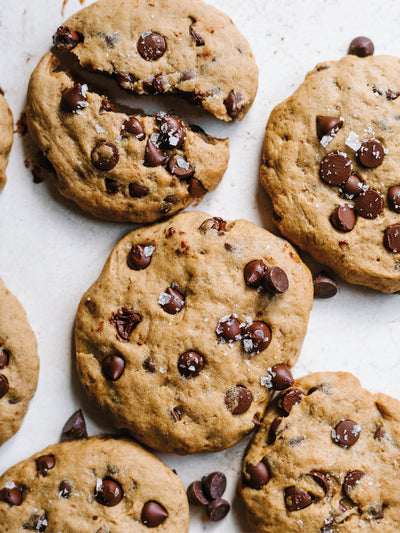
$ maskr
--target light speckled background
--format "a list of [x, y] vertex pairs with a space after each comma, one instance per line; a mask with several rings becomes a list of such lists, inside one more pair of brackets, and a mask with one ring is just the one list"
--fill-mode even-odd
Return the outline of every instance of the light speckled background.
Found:
[[[75, 312], [81, 295], [97, 277], [111, 249], [131, 227], [93, 220], [60, 197], [50, 183], [33, 184], [31, 172], [24, 167], [24, 141], [16, 134], [8, 171], [9, 181], [0, 196], [0, 275], [24, 305], [38, 340], [41, 368], [38, 390], [21, 430], [0, 449], [0, 472], [58, 439], [64, 422], [79, 405], [85, 410], [90, 435], [106, 429], [88, 403], [77, 381], [72, 360], [72, 332]], [[246, 118], [240, 123], [225, 125], [203, 115], [183, 103], [181, 110], [183, 116], [194, 119], [214, 135], [231, 138], [231, 157], [228, 170], [218, 190], [206, 197], [198, 209], [229, 219], [242, 217], [270, 228], [269, 205], [258, 183], [258, 170], [266, 120], [273, 106], [290, 94], [302, 81], [306, 72], [318, 62], [343, 57], [352, 38], [360, 34], [370, 36], [375, 43], [376, 52], [400, 56], [398, 33], [400, 2], [391, 0], [379, 3], [362, 0], [209, 0], [212, 4], [226, 12], [250, 41], [260, 69], [260, 87], [255, 103]], [[350, 286], [340, 281], [338, 294], [333, 300], [315, 301], [307, 336], [300, 359], [294, 370], [296, 377], [312, 371], [329, 370], [349, 370], [358, 376], [364, 386], [374, 391], [381, 390], [399, 398], [400, 353], [400, 295], [380, 295], [373, 291]], [[29, 75], [51, 44], [51, 36], [62, 21], [81, 7], [79, 0], [68, 0], [64, 18], [61, 13], [62, 0], [0, 0], [0, 82], [17, 120], [24, 106]], [[186, 486], [194, 479], [219, 468], [228, 475], [227, 499], [233, 504], [233, 511], [221, 523], [209, 524], [198, 509], [192, 513], [191, 533], [206, 532], [248, 532], [241, 507], [234, 496], [245, 442], [234, 448], [217, 454], [187, 457], [163, 456], [167, 463], [178, 472]], [[153, 99], [144, 98], [140, 104], [155, 112], [161, 103], [166, 110], [172, 104], [178, 112], [178, 100], [166, 99], [155, 105]], [[309, 262], [313, 270], [319, 267]]]

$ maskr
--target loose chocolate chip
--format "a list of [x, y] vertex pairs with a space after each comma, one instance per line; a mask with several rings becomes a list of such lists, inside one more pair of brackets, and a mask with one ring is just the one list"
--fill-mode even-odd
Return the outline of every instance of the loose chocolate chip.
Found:
[[95, 497], [96, 501], [102, 505], [109, 507], [116, 506], [122, 500], [123, 494], [122, 488], [120, 484], [115, 481], [111, 479], [104, 479], [102, 480], [98, 480], [98, 485], [96, 486]]
[[0, 347], [0, 370], [5, 368], [8, 364], [9, 362], [9, 358], [8, 354], [5, 350]]
[[351, 498], [351, 494], [354, 489], [361, 479], [365, 474], [364, 472], [359, 470], [355, 470], [355, 471], [348, 472], [345, 477], [343, 483], [343, 490], [347, 497]]
[[9, 389], [9, 383], [7, 377], [2, 374], [0, 374], [0, 398], [3, 398], [7, 393]]
[[252, 403], [253, 397], [251, 392], [244, 386], [239, 385], [228, 390], [225, 395], [225, 404], [227, 409], [233, 414], [241, 414], [247, 411]]
[[149, 31], [145, 31], [141, 36], [137, 44], [137, 48], [140, 55], [147, 61], [155, 61], [164, 55], [167, 46], [165, 38], [161, 35], [155, 32]]
[[120, 338], [125, 342], [129, 341], [130, 336], [132, 332], [142, 320], [140, 315], [124, 307], [122, 307], [112, 314], [111, 321], [114, 325], [117, 331]]
[[327, 494], [329, 490], [330, 486], [330, 482], [329, 477], [328, 475], [322, 472], [318, 471], [310, 471], [309, 475], [313, 477], [313, 478], [320, 486], [323, 490], [325, 494]]
[[11, 488], [5, 488], [1, 490], [0, 491], [0, 501], [6, 502], [7, 503], [12, 506], [17, 506], [21, 505], [22, 501], [22, 487], [14, 484], [15, 486]]
[[269, 327], [266, 323], [260, 321], [256, 321], [247, 325], [242, 328], [242, 339], [243, 349], [248, 353], [253, 355], [257, 354], [266, 349], [269, 345], [271, 341], [272, 337], [271, 331]]
[[207, 192], [207, 190], [198, 179], [194, 178], [190, 178], [189, 181], [189, 186], [188, 190], [191, 196], [195, 197], [193, 198], [198, 198], [204, 196]]
[[382, 195], [377, 191], [373, 189], [368, 189], [359, 194], [355, 201], [355, 208], [357, 215], [367, 219], [373, 219], [377, 217], [383, 210], [384, 206], [384, 201]]
[[127, 257], [127, 261], [128, 267], [134, 270], [140, 270], [144, 269], [149, 266], [151, 261], [154, 250], [154, 246], [149, 246], [141, 245], [135, 244], [137, 245], [133, 245]]
[[359, 195], [363, 190], [363, 182], [355, 174], [351, 174], [342, 187], [342, 191], [345, 197], [349, 199], [352, 199]]
[[279, 400], [279, 406], [283, 411], [286, 417], [290, 414], [292, 408], [299, 403], [304, 393], [302, 390], [295, 388], [289, 390], [282, 395]]
[[234, 315], [229, 315], [220, 319], [216, 328], [216, 333], [219, 338], [220, 339], [225, 341], [231, 343], [240, 339], [241, 337], [241, 329], [239, 321]]
[[236, 118], [240, 111], [240, 109], [239, 105], [243, 98], [240, 92], [236, 93], [232, 90], [224, 101], [224, 104], [226, 108], [228, 115], [232, 118]]
[[123, 123], [122, 130], [122, 134], [125, 136], [132, 135], [136, 137], [140, 141], [144, 140], [145, 136], [143, 125], [140, 120], [136, 117], [132, 116]]
[[125, 361], [123, 357], [116, 355], [108, 355], [103, 359], [102, 364], [102, 371], [105, 376], [112, 381], [117, 381], [122, 375], [124, 371], [125, 365]]
[[178, 149], [182, 148], [186, 138], [186, 134], [185, 127], [183, 123], [179, 117], [172, 115], [168, 113], [159, 113], [155, 115], [160, 128], [160, 133], [159, 140], [162, 145], [168, 149]]
[[73, 49], [78, 43], [83, 41], [83, 37], [72, 29], [66, 26], [60, 26], [57, 30], [53, 37], [53, 44], [58, 48], [69, 50]]
[[276, 439], [277, 430], [282, 420], [281, 418], [277, 417], [272, 421], [268, 434], [268, 439], [267, 444], [270, 445], [274, 443]]
[[385, 438], [387, 434], [385, 429], [381, 426], [378, 426], [374, 434], [374, 439], [381, 440]]
[[226, 226], [227, 222], [221, 218], [219, 217], [212, 217], [214, 218], [207, 219], [203, 222], [199, 228], [199, 229], [202, 233], [206, 233], [210, 231], [211, 230], [215, 230], [219, 233], [225, 232], [226, 230]]
[[189, 486], [187, 490], [187, 494], [189, 502], [194, 505], [205, 506], [210, 502], [204, 493], [201, 481], [197, 480], [197, 481], [192, 482]]
[[301, 489], [292, 486], [285, 489], [285, 502], [287, 510], [291, 512], [295, 511], [300, 510], [307, 507], [312, 504], [312, 499], [310, 494]]
[[164, 77], [162, 76], [151, 76], [142, 81], [142, 85], [144, 90], [148, 93], [154, 95], [163, 94], [165, 91], [165, 84]]
[[176, 176], [180, 179], [187, 179], [192, 176], [194, 172], [194, 168], [190, 165], [186, 159], [181, 156], [176, 154], [171, 157], [168, 163], [168, 169], [170, 173]]
[[215, 522], [220, 520], [224, 518], [228, 513], [230, 509], [230, 505], [225, 499], [219, 498], [207, 504], [206, 511], [209, 520]]
[[394, 253], [400, 252], [400, 224], [395, 224], [385, 229], [384, 236], [384, 244], [388, 249], [390, 251]]
[[203, 46], [205, 45], [205, 41], [194, 29], [192, 24], [189, 29], [190, 33], [193, 38], [195, 42], [196, 46]]
[[37, 473], [43, 476], [47, 476], [48, 471], [54, 468], [55, 464], [55, 459], [54, 455], [47, 455], [39, 457], [35, 460], [36, 464]]
[[385, 155], [383, 146], [375, 139], [370, 139], [363, 142], [357, 153], [358, 159], [360, 163], [364, 166], [368, 168], [374, 168], [382, 164]]
[[88, 106], [86, 94], [88, 88], [86, 84], [83, 85], [77, 82], [73, 87], [64, 89], [62, 93], [62, 99], [61, 97], [62, 106], [65, 110], [69, 112], [76, 113]]
[[143, 507], [142, 511], [141, 516], [142, 523], [146, 526], [150, 528], [157, 527], [163, 523], [168, 517], [168, 513], [164, 507], [158, 503], [154, 501], [148, 501]]
[[289, 281], [287, 276], [285, 272], [282, 268], [278, 267], [271, 267], [265, 271], [262, 282], [265, 289], [275, 294], [281, 294], [285, 292], [289, 287]]
[[203, 356], [197, 352], [193, 351], [188, 351], [179, 356], [178, 362], [178, 369], [181, 375], [187, 379], [195, 377], [200, 374], [204, 367], [205, 362]]
[[333, 137], [339, 130], [343, 125], [343, 121], [339, 117], [325, 116], [318, 115], [316, 118], [317, 130], [317, 136], [320, 141], [324, 136], [328, 136]]
[[374, 54], [374, 44], [368, 37], [360, 36], [355, 38], [351, 42], [348, 50], [348, 54], [353, 55], [360, 57], [364, 57], [369, 56]]
[[114, 73], [116, 79], [119, 85], [123, 88], [128, 89], [131, 87], [135, 80], [134, 76], [127, 72], [121, 71], [119, 71]]
[[246, 265], [244, 269], [244, 279], [246, 284], [252, 287], [256, 288], [262, 285], [263, 279], [264, 274], [267, 268], [265, 264], [262, 260], [253, 260]]
[[388, 204], [390, 209], [395, 212], [400, 213], [400, 185], [394, 185], [396, 186], [391, 186], [388, 190], [387, 196]]
[[128, 188], [129, 190], [129, 195], [134, 198], [141, 198], [147, 195], [149, 192], [148, 188], [145, 187], [138, 184], [132, 183], [130, 183]]
[[98, 170], [104, 171], [108, 171], [115, 167], [119, 160], [119, 153], [117, 147], [113, 143], [106, 141], [98, 141], [93, 149], [91, 153], [91, 157], [92, 163]]
[[293, 385], [294, 381], [292, 374], [289, 367], [283, 364], [277, 364], [272, 367], [270, 371], [272, 388], [279, 391], [287, 389]]
[[58, 488], [59, 494], [62, 498], [68, 498], [72, 490], [72, 486], [70, 482], [67, 480], [62, 480], [60, 483]]
[[337, 206], [330, 216], [331, 225], [337, 230], [343, 232], [347, 232], [351, 231], [354, 227], [356, 222], [356, 216], [353, 207], [347, 204]]
[[148, 138], [145, 150], [144, 159], [144, 165], [150, 167], [154, 167], [162, 165], [167, 159], [167, 157], [161, 149], [150, 139]]
[[249, 477], [245, 477], [245, 483], [250, 487], [257, 490], [261, 489], [269, 480], [270, 476], [267, 467], [263, 461], [260, 461], [257, 465], [253, 465], [249, 463], [246, 466], [246, 472]]
[[115, 106], [109, 101], [107, 97], [103, 97], [103, 99], [99, 109], [99, 113], [102, 114], [108, 112], [115, 112]]
[[337, 424], [334, 430], [332, 430], [332, 438], [334, 442], [345, 447], [353, 446], [358, 441], [361, 431], [361, 427], [354, 422], [350, 420], [344, 420]]
[[337, 285], [335, 281], [330, 277], [322, 272], [316, 276], [313, 283], [314, 285], [314, 297], [319, 298], [331, 298], [337, 294]]
[[351, 161], [344, 155], [337, 153], [331, 153], [326, 156], [322, 161], [320, 165], [320, 171], [319, 171], [321, 179], [326, 183], [330, 185], [340, 185], [344, 183], [349, 177], [351, 175], [352, 167]]
[[176, 314], [181, 311], [184, 306], [185, 299], [181, 293], [172, 287], [168, 287], [165, 292], [160, 294], [158, 301], [164, 311], [170, 314]]
[[153, 359], [151, 356], [148, 356], [143, 363], [143, 368], [147, 371], [151, 373], [154, 373], [156, 369], [154, 360]]
[[81, 408], [68, 419], [64, 426], [62, 430], [61, 438], [61, 442], [88, 438], [87, 430], [86, 429], [86, 425], [83, 414]]
[[120, 189], [120, 184], [118, 181], [107, 178], [106, 178], [105, 182], [107, 194], [113, 195], [117, 193]]
[[225, 491], [226, 487], [226, 476], [221, 472], [217, 471], [209, 474], [202, 478], [202, 486], [205, 493], [207, 497], [212, 500], [222, 497]]

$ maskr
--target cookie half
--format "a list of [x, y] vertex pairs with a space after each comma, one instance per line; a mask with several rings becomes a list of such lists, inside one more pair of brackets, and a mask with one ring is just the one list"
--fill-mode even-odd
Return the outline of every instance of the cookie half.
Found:
[[38, 380], [39, 364], [36, 339], [27, 320], [26, 313], [16, 297], [9, 292], [0, 277], [0, 444], [2, 444], [18, 431], [29, 406], [29, 402], [32, 398], [36, 390]]
[[398, 139], [400, 135], [400, 59], [387, 56], [372, 56], [361, 58], [351, 55], [338, 61], [320, 64], [306, 76], [305, 81], [293, 95], [274, 109], [267, 124], [261, 173], [261, 181], [272, 200], [278, 226], [283, 234], [301, 248], [309, 252], [319, 261], [330, 266], [349, 282], [368, 286], [384, 292], [400, 291], [400, 181], [398, 177], [400, 152]]
[[13, 142], [13, 118], [12, 113], [3, 95], [3, 93], [0, 88], [0, 130], [1, 134], [0, 139], [0, 190], [3, 188], [6, 182], [6, 176], [5, 171], [7, 166], [9, 155]]
[[[310, 272], [287, 242], [244, 220], [229, 222], [198, 212], [188, 212], [176, 216], [166, 222], [133, 231], [120, 241], [111, 254], [99, 278], [83, 296], [77, 313], [75, 330], [78, 374], [89, 396], [109, 417], [115, 427], [126, 430], [142, 442], [161, 451], [184, 453], [220, 450], [232, 446], [257, 425], [271, 393], [268, 369], [279, 363], [290, 367], [296, 362], [306, 331], [313, 293]], [[263, 274], [267, 290], [261, 286]]]
[[55, 444], [11, 468], [0, 477], [0, 522], [4, 530], [11, 533], [28, 530], [47, 532], [71, 531], [80, 533], [143, 532], [153, 528], [157, 531], [184, 533], [189, 531], [189, 513], [186, 495], [179, 478], [156, 457], [132, 441], [104, 436]]
[[292, 387], [281, 393], [268, 409], [258, 432], [255, 436], [244, 458], [241, 490], [252, 531], [274, 533], [303, 531], [333, 533], [396, 531], [400, 528], [400, 510], [397, 495], [400, 489], [399, 454], [400, 432], [400, 402], [384, 394], [373, 394], [361, 388], [359, 381], [350, 374], [341, 372], [312, 374], [295, 381]]

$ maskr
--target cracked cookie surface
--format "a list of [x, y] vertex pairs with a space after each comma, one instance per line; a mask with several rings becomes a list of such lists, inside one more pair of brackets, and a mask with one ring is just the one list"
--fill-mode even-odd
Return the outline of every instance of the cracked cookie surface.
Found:
[[12, 113], [1, 91], [0, 94], [0, 129], [1, 133], [0, 140], [0, 190], [3, 188], [6, 182], [6, 172], [5, 174], [9, 156], [13, 142], [13, 128], [14, 126]]

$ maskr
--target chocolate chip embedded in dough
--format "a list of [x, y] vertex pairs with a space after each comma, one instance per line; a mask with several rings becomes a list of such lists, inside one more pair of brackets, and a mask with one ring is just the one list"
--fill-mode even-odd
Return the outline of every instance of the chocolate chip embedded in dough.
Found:
[[155, 61], [164, 55], [167, 47], [166, 41], [164, 37], [160, 34], [155, 32], [149, 31], [145, 31], [141, 36], [137, 44], [137, 48], [140, 55], [147, 61]]
[[219, 338], [220, 339], [230, 343], [241, 339], [241, 329], [239, 321], [235, 315], [230, 315], [221, 318], [218, 323], [216, 329], [216, 333]]
[[256, 288], [262, 285], [263, 279], [264, 274], [267, 268], [263, 260], [254, 260], [248, 263], [247, 263], [244, 269], [244, 279], [246, 284], [254, 288]]
[[309, 475], [313, 477], [313, 478], [323, 490], [326, 495], [329, 492], [330, 484], [329, 476], [325, 473], [318, 471], [314, 470], [309, 472]]
[[188, 162], [185, 158], [179, 155], [175, 154], [170, 159], [168, 163], [168, 168], [169, 172], [177, 177], [182, 180], [190, 178], [194, 173], [194, 169]]
[[272, 421], [268, 433], [267, 444], [270, 445], [274, 443], [276, 439], [277, 431], [278, 428], [283, 418], [277, 417]]
[[106, 188], [107, 193], [111, 195], [117, 194], [119, 192], [121, 185], [118, 181], [107, 178], [106, 178], [105, 182]]
[[142, 320], [141, 316], [137, 313], [124, 307], [122, 307], [112, 314], [110, 321], [114, 326], [117, 331], [118, 335], [122, 341], [128, 342], [131, 334], [137, 326]]
[[225, 395], [225, 405], [228, 410], [233, 414], [241, 414], [247, 411], [252, 403], [253, 397], [251, 392], [244, 386], [239, 385], [228, 390]]
[[318, 139], [321, 140], [325, 136], [334, 136], [339, 130], [343, 125], [343, 121], [339, 117], [325, 116], [319, 115], [316, 117], [317, 133]]
[[22, 504], [23, 498], [23, 491], [22, 487], [13, 483], [14, 486], [10, 488], [5, 488], [0, 491], [0, 500], [7, 503], [12, 506], [18, 506]]
[[185, 300], [184, 296], [178, 291], [172, 287], [168, 287], [165, 292], [160, 294], [158, 302], [164, 311], [170, 314], [176, 314], [181, 311], [184, 306]]
[[349, 199], [352, 199], [358, 196], [364, 189], [364, 185], [360, 178], [354, 174], [351, 174], [342, 187], [342, 191], [344, 196]]
[[357, 153], [359, 163], [368, 168], [374, 168], [382, 164], [385, 155], [384, 148], [376, 139], [370, 139], [363, 142]]
[[0, 370], [4, 369], [8, 364], [9, 362], [9, 357], [7, 351], [0, 347]]
[[75, 113], [82, 110], [88, 106], [87, 99], [86, 95], [88, 88], [86, 84], [83, 85], [78, 83], [72, 87], [64, 89], [62, 93], [61, 102], [63, 109], [68, 112]]
[[265, 271], [262, 282], [265, 289], [269, 291], [274, 294], [281, 294], [287, 291], [289, 287], [289, 281], [286, 273], [283, 269], [278, 266], [269, 268]]
[[127, 72], [122, 71], [118, 71], [114, 73], [114, 75], [118, 83], [122, 88], [127, 89], [131, 88], [131, 87], [135, 81], [135, 79], [133, 75]]
[[287, 389], [293, 385], [294, 381], [290, 368], [286, 365], [282, 364], [275, 364], [268, 373], [271, 375], [271, 384], [273, 389], [281, 391]]
[[195, 197], [193, 198], [198, 198], [204, 196], [207, 192], [207, 190], [198, 179], [192, 177], [192, 178], [189, 179], [189, 186], [188, 190], [191, 196]]
[[344, 420], [337, 424], [334, 430], [332, 430], [332, 438], [334, 442], [342, 446], [347, 447], [354, 445], [358, 441], [361, 431], [361, 427], [354, 422], [350, 420]]
[[122, 375], [124, 371], [125, 367], [125, 361], [123, 357], [116, 355], [108, 355], [103, 359], [102, 364], [102, 372], [104, 376], [112, 381], [117, 381]]
[[261, 461], [257, 464], [253, 465], [249, 463], [246, 466], [246, 472], [249, 477], [245, 477], [245, 481], [246, 485], [254, 489], [258, 490], [262, 488], [269, 481], [270, 477], [267, 467], [263, 461]]
[[304, 393], [301, 389], [294, 388], [285, 392], [280, 398], [278, 404], [283, 411], [286, 417], [290, 414], [292, 408], [299, 403]]
[[156, 167], [161, 165], [166, 162], [167, 158], [166, 154], [150, 139], [148, 138], [145, 150], [144, 161], [145, 166], [152, 167]]
[[35, 459], [36, 467], [38, 474], [42, 475], [43, 476], [47, 476], [48, 471], [54, 468], [56, 463], [54, 455], [45, 455], [43, 456], [38, 457], [40, 458]]
[[130, 183], [128, 187], [130, 197], [135, 198], [141, 198], [145, 196], [149, 193], [149, 189], [148, 188], [138, 184], [134, 183]]
[[342, 184], [350, 177], [352, 170], [352, 165], [350, 160], [345, 155], [337, 153], [330, 153], [321, 161], [319, 173], [321, 179], [326, 183], [330, 185], [335, 185], [337, 186]]
[[271, 329], [269, 327], [266, 323], [259, 321], [255, 321], [250, 324], [248, 324], [242, 328], [242, 342], [243, 348], [248, 354], [255, 355], [266, 349], [269, 345], [272, 339]]
[[200, 225], [199, 230], [203, 233], [207, 233], [211, 231], [212, 230], [214, 230], [218, 232], [218, 234], [222, 233], [226, 231], [226, 226], [227, 222], [221, 218], [219, 217], [212, 217], [214, 218], [207, 219]]
[[377, 191], [373, 189], [367, 189], [358, 195], [355, 201], [355, 210], [358, 216], [368, 219], [374, 219], [383, 211], [384, 207], [384, 201], [382, 195]]
[[143, 365], [142, 365], [145, 370], [151, 373], [154, 373], [156, 369], [155, 363], [153, 358], [150, 356], [148, 356], [143, 363]]
[[343, 232], [350, 232], [354, 227], [356, 223], [356, 216], [353, 207], [347, 204], [337, 206], [330, 216], [330, 221], [333, 227], [337, 230]]
[[240, 109], [239, 105], [243, 98], [240, 92], [234, 93], [236, 92], [232, 90], [224, 101], [224, 104], [226, 108], [228, 115], [232, 118], [236, 118], [240, 111]]
[[63, 498], [68, 498], [69, 496], [72, 491], [72, 487], [71, 483], [67, 480], [62, 480], [60, 483], [58, 488], [59, 496]]
[[388, 190], [387, 197], [389, 208], [393, 211], [397, 213], [400, 213], [400, 185], [393, 185], [395, 186], [391, 186]]
[[394, 253], [400, 252], [400, 224], [395, 224], [385, 229], [384, 236], [384, 244], [388, 250]]
[[204, 40], [201, 36], [193, 27], [193, 25], [191, 25], [189, 29], [190, 33], [194, 40], [197, 47], [206, 45]]
[[95, 492], [95, 498], [98, 503], [104, 506], [111, 507], [118, 505], [121, 501], [123, 497], [123, 491], [121, 485], [114, 480], [109, 479], [98, 480]]
[[54, 46], [60, 49], [69, 50], [73, 49], [78, 44], [83, 41], [83, 37], [71, 28], [67, 26], [60, 26], [57, 30], [53, 37], [53, 42]]
[[288, 511], [292, 512], [300, 510], [305, 508], [312, 504], [312, 499], [309, 493], [301, 489], [292, 486], [285, 489], [285, 504]]
[[94, 147], [91, 153], [91, 159], [93, 166], [99, 170], [104, 171], [108, 171], [115, 167], [119, 160], [119, 153], [117, 147], [113, 143], [106, 141], [98, 141]]
[[143, 507], [141, 515], [141, 520], [144, 525], [150, 528], [158, 527], [160, 525], [167, 519], [168, 513], [162, 505], [157, 502], [153, 501], [148, 501]]
[[166, 113], [159, 113], [155, 116], [160, 128], [159, 140], [161, 144], [168, 149], [178, 149], [182, 148], [186, 139], [186, 130], [183, 123], [179, 117]]
[[197, 352], [193, 351], [187, 351], [181, 355], [178, 360], [178, 369], [180, 373], [184, 378], [189, 379], [198, 376], [204, 368], [205, 361], [203, 356]]
[[9, 383], [7, 377], [2, 374], [0, 374], [0, 399], [4, 397], [7, 393], [9, 390]]
[[144, 140], [145, 136], [144, 128], [142, 123], [137, 117], [133, 116], [126, 120], [123, 124], [121, 131], [122, 135], [126, 137], [130, 135], [134, 136], [140, 141]]
[[150, 246], [135, 244], [131, 248], [127, 257], [127, 264], [130, 269], [135, 270], [142, 270], [148, 267], [152, 259], [152, 256], [154, 251], [154, 247]]
[[352, 491], [353, 491], [365, 474], [365, 472], [358, 470], [353, 470], [355, 471], [348, 472], [345, 477], [343, 483], [343, 490], [347, 497], [351, 498]]
[[368, 37], [362, 36], [358, 36], [352, 40], [349, 46], [348, 54], [353, 55], [360, 57], [365, 57], [370, 56], [374, 54], [374, 45], [372, 41]]

